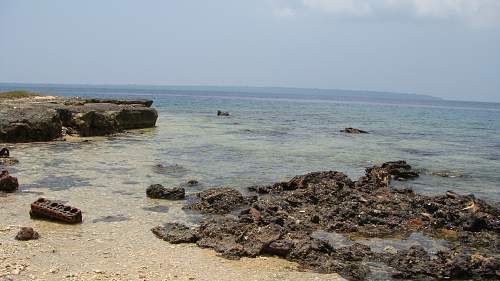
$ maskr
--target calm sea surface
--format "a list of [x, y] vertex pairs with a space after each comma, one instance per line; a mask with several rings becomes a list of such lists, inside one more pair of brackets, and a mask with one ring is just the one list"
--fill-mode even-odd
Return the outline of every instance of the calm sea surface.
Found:
[[[21, 192], [0, 195], [0, 225], [30, 225], [42, 233], [41, 248], [52, 248], [62, 253], [58, 262], [73, 268], [92, 268], [105, 265], [107, 270], [128, 273], [133, 267], [130, 256], [138, 257], [143, 262], [153, 254], [161, 256], [167, 249], [167, 243], [156, 245], [157, 240], [149, 230], [154, 226], [168, 222], [197, 223], [200, 217], [182, 210], [183, 202], [151, 199], [144, 195], [148, 185], [158, 183], [171, 187], [195, 178], [201, 186], [187, 188], [188, 196], [208, 187], [228, 186], [244, 190], [248, 186], [286, 180], [296, 175], [322, 170], [337, 170], [345, 172], [354, 179], [363, 174], [365, 167], [387, 161], [403, 159], [424, 172], [417, 180], [397, 184], [428, 194], [441, 194], [448, 190], [466, 194], [472, 193], [489, 201], [500, 202], [500, 104], [435, 101], [405, 101], [307, 95], [186, 91], [139, 88], [54, 87], [24, 86], [20, 88], [56, 95], [153, 99], [160, 116], [156, 128], [141, 130], [118, 136], [92, 138], [90, 142], [59, 142], [10, 145], [12, 153], [21, 163], [8, 169], [20, 180]], [[84, 220], [82, 225], [69, 225], [29, 220], [28, 206], [40, 196], [64, 201], [83, 210]], [[432, 239], [419, 232], [406, 238], [368, 239], [357, 242], [368, 244], [375, 252], [389, 246], [399, 249], [419, 245], [433, 252], [447, 247], [446, 241]], [[388, 280], [390, 269], [371, 264], [372, 274], [369, 280]], [[54, 266], [54, 259], [41, 254], [32, 265], [46, 271]], [[370, 131], [367, 135], [346, 135], [338, 131], [351, 126]], [[286, 270], [283, 276], [288, 280], [303, 280], [296, 271]], [[331, 239], [341, 244], [348, 239], [340, 234], [330, 233]], [[196, 264], [206, 266], [200, 253], [189, 257]], [[0, 235], [0, 243], [9, 244], [13, 234]], [[452, 172], [456, 177], [432, 176], [432, 172]], [[230, 111], [231, 117], [216, 117], [216, 110]], [[328, 275], [311, 274], [317, 280], [330, 280]], [[174, 168], [158, 172], [157, 163]], [[112, 260], [102, 251], [115, 253]], [[175, 256], [185, 252], [186, 248], [180, 248]], [[253, 267], [252, 261], [247, 261], [249, 269]], [[233, 268], [238, 272], [239, 265]]]
[[[179, 91], [131, 87], [107, 88], [87, 87], [24, 87], [23, 88], [55, 95], [142, 98], [153, 99], [159, 114], [157, 128], [86, 145], [74, 144], [24, 145], [36, 151], [45, 159], [32, 159], [37, 165], [39, 178], [27, 186], [34, 189], [39, 186], [50, 188], [77, 188], [83, 185], [99, 186], [93, 183], [96, 179], [88, 176], [88, 169], [96, 170], [109, 177], [115, 177], [116, 182], [134, 181], [148, 183], [178, 184], [189, 178], [197, 178], [207, 186], [226, 186], [241, 187], [284, 180], [296, 175], [319, 170], [342, 170], [355, 179], [362, 174], [364, 167], [386, 161], [404, 159], [414, 166], [426, 170], [421, 178], [403, 184], [424, 193], [442, 193], [448, 189], [463, 193], [473, 193], [482, 198], [500, 201], [500, 104], [444, 101], [406, 101], [357, 98], [279, 94]], [[185, 168], [181, 171], [159, 175], [150, 168], [159, 163], [168, 165], [178, 164]], [[339, 132], [342, 128], [351, 126], [370, 131], [369, 135], [347, 135]], [[449, 171], [462, 176], [450, 178], [431, 176], [430, 172]], [[218, 109], [231, 112], [231, 116], [226, 118], [217, 117], [215, 113]], [[90, 163], [81, 163], [81, 158], [94, 156]], [[28, 173], [20, 164], [19, 173]], [[106, 155], [120, 155], [120, 160]], [[127, 190], [126, 184], [119, 189]]]

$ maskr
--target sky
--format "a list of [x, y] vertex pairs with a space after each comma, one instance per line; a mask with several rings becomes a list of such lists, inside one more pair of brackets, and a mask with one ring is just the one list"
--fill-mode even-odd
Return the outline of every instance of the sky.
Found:
[[500, 102], [500, 0], [206, 0], [93, 0], [79, 1], [57, 0], [0, 0], [0, 82], [90, 84], [198, 85], [269, 86], [388, 91], [426, 94], [449, 99]]

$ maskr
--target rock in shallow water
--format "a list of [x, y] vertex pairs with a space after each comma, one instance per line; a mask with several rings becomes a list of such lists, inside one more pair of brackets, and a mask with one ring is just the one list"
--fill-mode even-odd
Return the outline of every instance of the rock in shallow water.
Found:
[[171, 189], [166, 188], [159, 184], [155, 184], [150, 186], [149, 186], [146, 191], [146, 195], [151, 198], [158, 199], [179, 200], [181, 200], [185, 198], [185, 189], [180, 187], [176, 187]]
[[346, 128], [340, 131], [344, 133], [355, 134], [368, 134], [368, 132], [363, 130], [362, 130], [355, 128], [350, 127]]
[[184, 243], [193, 243], [197, 241], [196, 230], [192, 229], [181, 224], [175, 223], [168, 223], [163, 226], [158, 226], [153, 228], [152, 231], [157, 237], [173, 244]]
[[7, 170], [4, 170], [0, 172], [0, 191], [7, 192], [13, 192], [17, 190], [19, 186], [18, 181], [16, 177], [11, 176]]
[[15, 237], [16, 240], [25, 241], [30, 240], [34, 240], [39, 238], [39, 234], [31, 227], [22, 227]]
[[[274, 254], [299, 263], [302, 267], [323, 273], [336, 272], [351, 280], [362, 280], [368, 277], [370, 269], [366, 264], [372, 262], [382, 262], [401, 271], [400, 276], [406, 278], [431, 280], [448, 277], [457, 278], [497, 278], [499, 259], [496, 255], [500, 250], [500, 210], [473, 196], [463, 196], [452, 192], [439, 196], [419, 195], [408, 189], [394, 189], [389, 186], [391, 175], [400, 175], [412, 169], [404, 161], [395, 161], [366, 169], [366, 175], [354, 182], [343, 173], [332, 171], [311, 173], [269, 186], [251, 188], [261, 194], [251, 200], [247, 200], [237, 191], [231, 188], [211, 189], [198, 193], [195, 203], [189, 203], [187, 207], [209, 215], [195, 231], [197, 246], [211, 248], [228, 258], [234, 259], [243, 256], [252, 257], [263, 254]], [[427, 259], [431, 255], [424, 250], [407, 254], [403, 252], [377, 252], [364, 245], [351, 241], [352, 245], [334, 245], [314, 234], [319, 232], [347, 234], [357, 237], [405, 237], [415, 232], [423, 232], [434, 237], [449, 239], [450, 249], [439, 252], [439, 259]], [[220, 215], [238, 211], [240, 215]], [[453, 235], [443, 237], [443, 232], [450, 233], [452, 229]], [[470, 247], [474, 247], [471, 255]]]

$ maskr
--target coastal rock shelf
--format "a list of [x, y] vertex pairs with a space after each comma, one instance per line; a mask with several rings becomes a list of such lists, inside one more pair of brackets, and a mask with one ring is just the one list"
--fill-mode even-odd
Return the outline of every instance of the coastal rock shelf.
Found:
[[37, 96], [33, 97], [10, 99], [0, 99], [0, 142], [7, 142], [11, 143], [22, 142], [49, 141], [55, 140], [66, 134], [78, 135], [84, 137], [107, 135], [131, 129], [137, 129], [155, 127], [158, 116], [157, 110], [151, 108], [152, 100], [133, 100], [89, 99], [74, 97], [59, 97]]
[[[193, 228], [173, 222], [153, 228], [152, 232], [159, 238], [172, 243], [195, 243], [200, 247], [213, 249], [224, 257], [231, 259], [264, 255], [275, 255], [298, 263], [301, 267], [323, 273], [338, 273], [350, 280], [370, 280], [371, 269], [369, 264], [383, 264], [387, 269], [388, 278], [419, 280], [466, 279], [500, 279], [500, 235], [500, 210], [472, 195], [460, 195], [450, 191], [441, 196], [429, 196], [418, 194], [409, 189], [394, 188], [390, 184], [391, 180], [405, 180], [417, 177], [418, 173], [404, 161], [395, 161], [367, 168], [365, 175], [354, 181], [342, 172], [332, 171], [316, 172], [294, 177], [289, 182], [280, 182], [267, 186], [250, 187], [250, 196], [244, 199], [240, 192], [230, 188], [200, 192], [197, 196], [202, 208], [189, 208], [205, 214], [205, 218], [198, 227]], [[378, 250], [369, 242], [384, 238], [396, 240], [410, 237], [416, 233], [434, 239], [445, 241], [446, 248], [432, 250], [419, 245], [398, 249]]]

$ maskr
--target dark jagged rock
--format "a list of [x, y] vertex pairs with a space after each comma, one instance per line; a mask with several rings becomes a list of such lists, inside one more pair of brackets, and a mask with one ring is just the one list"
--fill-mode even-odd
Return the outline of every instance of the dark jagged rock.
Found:
[[[369, 276], [369, 268], [366, 264], [372, 262], [382, 262], [398, 270], [396, 277], [411, 279], [474, 278], [498, 278], [498, 254], [500, 246], [500, 209], [470, 195], [461, 195], [451, 192], [438, 196], [420, 195], [409, 189], [395, 189], [390, 186], [390, 179], [414, 170], [403, 160], [367, 168], [364, 176], [354, 182], [341, 172], [332, 171], [311, 173], [293, 178], [289, 181], [266, 186], [253, 187], [248, 190], [255, 192], [255, 197], [247, 199], [234, 189], [210, 189], [199, 193], [195, 201], [186, 207], [209, 215], [195, 231], [197, 246], [212, 248], [223, 256], [233, 259], [245, 256], [252, 257], [264, 254], [273, 254], [298, 263], [304, 268], [324, 273], [337, 272], [351, 280], [363, 280]], [[422, 249], [414, 248], [400, 253], [390, 252], [382, 253], [374, 252], [367, 246], [349, 240], [346, 236], [368, 238], [407, 237], [414, 232], [421, 232], [433, 237], [448, 240], [450, 250], [439, 252], [436, 258]], [[328, 235], [342, 235], [349, 243], [331, 241]]]
[[147, 196], [151, 198], [158, 199], [179, 200], [181, 200], [185, 198], [185, 189], [180, 187], [176, 187], [171, 189], [166, 188], [159, 184], [155, 184], [150, 186], [149, 186], [146, 191]]
[[381, 168], [384, 169], [397, 180], [405, 180], [412, 179], [418, 177], [419, 177], [419, 172], [415, 170], [413, 170], [411, 166], [404, 161], [400, 160], [401, 161], [393, 161], [382, 164]]
[[10, 157], [10, 150], [9, 152], [8, 148], [2, 148], [0, 151], [0, 158], [6, 158]]
[[344, 133], [355, 134], [368, 134], [368, 132], [363, 130], [362, 130], [355, 128], [350, 127], [346, 128], [340, 131]]
[[217, 112], [217, 116], [230, 116], [230, 113], [228, 112], [226, 112], [218, 110]]
[[230, 188], [211, 188], [197, 194], [197, 199], [186, 207], [186, 208], [199, 211], [202, 213], [223, 214], [229, 213], [232, 210], [243, 204], [245, 200], [242, 194], [238, 191], [234, 189]]
[[199, 184], [200, 183], [196, 180], [192, 179], [188, 181], [187, 184], [189, 186], [195, 186]]
[[0, 173], [0, 191], [6, 192], [10, 193], [16, 191], [19, 187], [18, 181], [16, 177], [11, 176], [7, 170], [2, 170]]
[[22, 227], [15, 237], [16, 240], [24, 241], [31, 240], [35, 240], [39, 238], [39, 234], [31, 227]]
[[0, 141], [9, 142], [49, 141], [61, 138], [64, 129], [64, 133], [75, 134], [86, 137], [108, 135], [131, 129], [147, 128], [155, 126], [158, 115], [156, 109], [150, 108], [152, 101], [144, 100], [85, 99], [62, 97], [35, 97], [37, 98], [11, 99], [1, 99], [0, 104]]
[[389, 259], [388, 263], [392, 266], [400, 271], [393, 277], [404, 278], [415, 278], [422, 279], [426, 277], [430, 277], [438, 279], [458, 279], [481, 278], [496, 279], [500, 278], [500, 258], [491, 256], [485, 256], [479, 253], [474, 253], [472, 249], [466, 252], [453, 250], [447, 251], [439, 251], [436, 256], [431, 257], [421, 246], [412, 246], [410, 249], [398, 251], [398, 253]]
[[192, 229], [181, 224], [175, 223], [168, 223], [163, 226], [157, 226], [152, 229], [152, 232], [159, 238], [169, 242], [173, 244], [184, 243], [195, 243], [198, 239], [196, 235], [197, 234], [196, 230]]
[[7, 166], [13, 165], [18, 163], [19, 161], [16, 159], [12, 157], [10, 157], [10, 151], [7, 149], [9, 148], [2, 148], [0, 151], [0, 165]]

